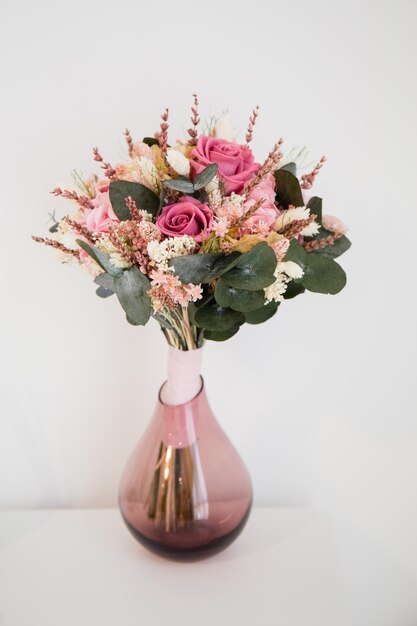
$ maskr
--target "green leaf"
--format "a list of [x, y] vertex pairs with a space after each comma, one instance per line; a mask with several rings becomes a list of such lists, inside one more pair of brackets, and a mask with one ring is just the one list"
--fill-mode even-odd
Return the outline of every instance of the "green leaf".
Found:
[[104, 273], [98, 275], [94, 280], [94, 282], [98, 285], [103, 287], [108, 290], [115, 291], [114, 282], [114, 278], [106, 272], [102, 272]]
[[292, 261], [298, 264], [303, 269], [305, 268], [307, 261], [307, 253], [304, 248], [296, 239], [292, 239], [289, 247], [285, 255], [284, 260], [287, 261]]
[[304, 206], [304, 203], [300, 185], [298, 178], [289, 171], [282, 168], [277, 170], [274, 174], [276, 182], [276, 201], [277, 205], [281, 206], [286, 210], [290, 204], [296, 207]]
[[275, 280], [274, 273], [277, 263], [275, 254], [270, 246], [265, 242], [261, 242], [240, 257], [236, 262], [234, 267], [222, 275], [223, 280], [230, 286], [239, 289], [245, 289], [249, 291], [256, 291], [264, 288], [272, 284]]
[[96, 295], [102, 298], [106, 298], [111, 296], [114, 295], [115, 292], [112, 290], [106, 289], [105, 287], [101, 286], [99, 286], [95, 293], [96, 293]]
[[114, 280], [112, 276], [105, 272], [97, 276], [94, 281], [99, 286], [95, 293], [100, 297], [107, 298], [115, 293]]
[[301, 280], [301, 284], [308, 290], [314, 292], [334, 295], [341, 291], [344, 287], [346, 283], [346, 274], [339, 264], [332, 259], [313, 252], [308, 254], [308, 259], [303, 278]]
[[240, 324], [238, 324], [226, 331], [212, 331], [204, 330], [204, 338], [208, 340], [217, 341], [224, 341], [234, 336], [238, 332], [240, 328]]
[[149, 319], [151, 312], [151, 301], [147, 292], [150, 287], [150, 283], [147, 277], [139, 270], [137, 266], [132, 266], [130, 269], [123, 271], [121, 275], [116, 277], [114, 281], [116, 293], [120, 303], [126, 313], [127, 320], [134, 325], [145, 325]]
[[307, 206], [310, 210], [310, 214], [314, 214], [317, 216], [316, 221], [321, 224], [322, 220], [322, 200], [320, 197], [314, 196], [308, 201]]
[[144, 137], [142, 141], [147, 145], [151, 147], [154, 145], [155, 145], [159, 146], [159, 142], [156, 138], [152, 137]]
[[249, 312], [257, 309], [265, 304], [265, 295], [263, 290], [249, 291], [241, 289], [237, 289], [226, 284], [223, 280], [219, 280], [216, 286], [214, 294], [215, 299], [218, 304], [223, 307], [228, 307], [236, 311], [243, 312]]
[[285, 293], [283, 294], [283, 298], [286, 299], [291, 299], [305, 292], [305, 288], [298, 282], [293, 281], [295, 280], [291, 280], [288, 284]]
[[271, 318], [277, 311], [279, 303], [272, 301], [259, 308], [254, 311], [245, 313], [245, 319], [247, 323], [254, 324], [259, 324], [264, 322]]
[[193, 283], [194, 284], [206, 283], [210, 282], [232, 267], [240, 256], [240, 252], [234, 252], [228, 255], [221, 253], [195, 254], [180, 256], [173, 259], [169, 262], [169, 266], [174, 267], [174, 272], [180, 279], [183, 284]]
[[229, 308], [220, 307], [220, 306], [212, 301], [204, 306], [199, 308], [195, 314], [194, 319], [196, 324], [200, 327], [206, 330], [211, 331], [221, 332], [229, 330], [236, 325], [244, 322], [244, 318], [242, 314]]
[[130, 196], [136, 204], [139, 210], [143, 210], [148, 212], [155, 216], [158, 209], [160, 200], [158, 195], [148, 188], [140, 183], [120, 180], [110, 182], [109, 191], [110, 201], [113, 209], [117, 217], [122, 221], [131, 220], [131, 215], [126, 203], [126, 198]]
[[162, 184], [166, 187], [173, 190], [178, 191], [184, 194], [194, 194], [194, 186], [192, 182], [187, 178], [183, 176], [179, 176], [178, 178], [165, 180]]
[[280, 168], [279, 169], [283, 170], [288, 171], [294, 176], [298, 175], [297, 174], [297, 167], [295, 162], [290, 162], [288, 163], [287, 163]]
[[109, 274], [114, 277], [121, 275], [123, 271], [122, 269], [115, 266], [111, 263], [109, 255], [95, 248], [83, 240], [77, 239], [76, 241], [77, 243], [103, 270]]
[[[321, 249], [315, 250], [315, 253], [334, 259], [340, 256], [345, 252], [351, 247], [351, 243], [349, 239], [344, 235], [338, 239], [336, 239], [334, 243]], [[320, 230], [320, 233], [313, 239], [319, 239], [324, 238], [332, 234], [330, 231], [328, 231], [322, 227]]]
[[204, 187], [213, 179], [216, 174], [218, 170], [218, 163], [213, 163], [208, 166], [204, 169], [195, 177], [194, 184], [194, 190], [196, 191]]

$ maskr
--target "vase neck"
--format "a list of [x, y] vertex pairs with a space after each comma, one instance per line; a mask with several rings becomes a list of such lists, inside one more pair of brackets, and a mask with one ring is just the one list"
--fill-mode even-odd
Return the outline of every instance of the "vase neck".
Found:
[[201, 388], [201, 378], [200, 374], [203, 350], [202, 348], [186, 351], [179, 350], [170, 346], [168, 354], [167, 376], [167, 380], [161, 391], [161, 399], [163, 403], [173, 406], [180, 405], [190, 401], [197, 395]]

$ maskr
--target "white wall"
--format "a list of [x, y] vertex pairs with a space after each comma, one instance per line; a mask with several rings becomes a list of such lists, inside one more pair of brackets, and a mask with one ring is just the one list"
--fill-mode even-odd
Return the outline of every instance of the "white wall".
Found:
[[315, 189], [324, 196], [326, 212], [337, 214], [350, 225], [353, 248], [341, 261], [349, 276], [349, 286], [336, 297], [309, 294], [284, 304], [275, 319], [260, 327], [246, 327], [231, 342], [207, 345], [204, 372], [214, 410], [250, 467], [258, 504], [308, 505], [323, 508], [335, 520], [353, 625], [411, 625], [417, 622], [417, 602], [414, 592], [417, 574], [417, 481], [415, 236], [417, 224], [415, 195], [416, 151], [416, 3], [405, 1], [371, 3], [227, 2], [72, 2], [9, 3], [2, 11], [0, 53], [2, 61], [1, 170], [2, 259], [0, 421], [0, 507], [94, 507], [115, 505], [119, 474], [151, 413], [157, 389], [164, 376], [166, 345], [155, 324], [141, 330], [127, 325], [115, 300], [99, 301], [88, 278], [55, 262], [54, 253], [30, 242], [31, 233], [45, 234], [47, 211], [64, 212], [66, 203], [47, 194], [56, 184], [69, 185], [72, 167], [91, 171], [91, 147], [96, 145], [113, 162], [123, 155], [122, 132], [127, 125], [136, 136], [154, 133], [161, 110], [169, 105], [172, 115], [171, 138], [183, 136], [192, 90], [199, 92], [203, 117], [229, 108], [235, 127], [243, 133], [250, 110], [258, 102], [262, 107], [253, 145], [260, 160], [282, 133], [288, 146], [308, 145], [312, 161], [325, 153], [329, 158]]

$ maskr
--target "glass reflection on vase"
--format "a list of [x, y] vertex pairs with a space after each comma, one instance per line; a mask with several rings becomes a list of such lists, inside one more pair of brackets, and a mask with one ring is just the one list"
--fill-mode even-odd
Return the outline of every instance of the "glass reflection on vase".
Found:
[[252, 502], [252, 489], [249, 474], [242, 460], [214, 417], [208, 402], [202, 378], [201, 387], [195, 398], [180, 405], [170, 405], [162, 402], [160, 391], [155, 412], [148, 427], [133, 453], [122, 476], [119, 498], [120, 509], [125, 523], [135, 538], [148, 549], [160, 555], [179, 560], [195, 560], [209, 556], [227, 547], [240, 533], [248, 519]]

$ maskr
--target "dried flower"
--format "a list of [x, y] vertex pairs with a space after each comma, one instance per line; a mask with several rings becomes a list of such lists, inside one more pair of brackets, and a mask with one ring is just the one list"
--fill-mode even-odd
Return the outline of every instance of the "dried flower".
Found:
[[323, 227], [327, 230], [332, 231], [330, 232], [337, 233], [343, 235], [348, 231], [348, 227], [338, 218], [330, 215], [323, 215], [322, 222]]

